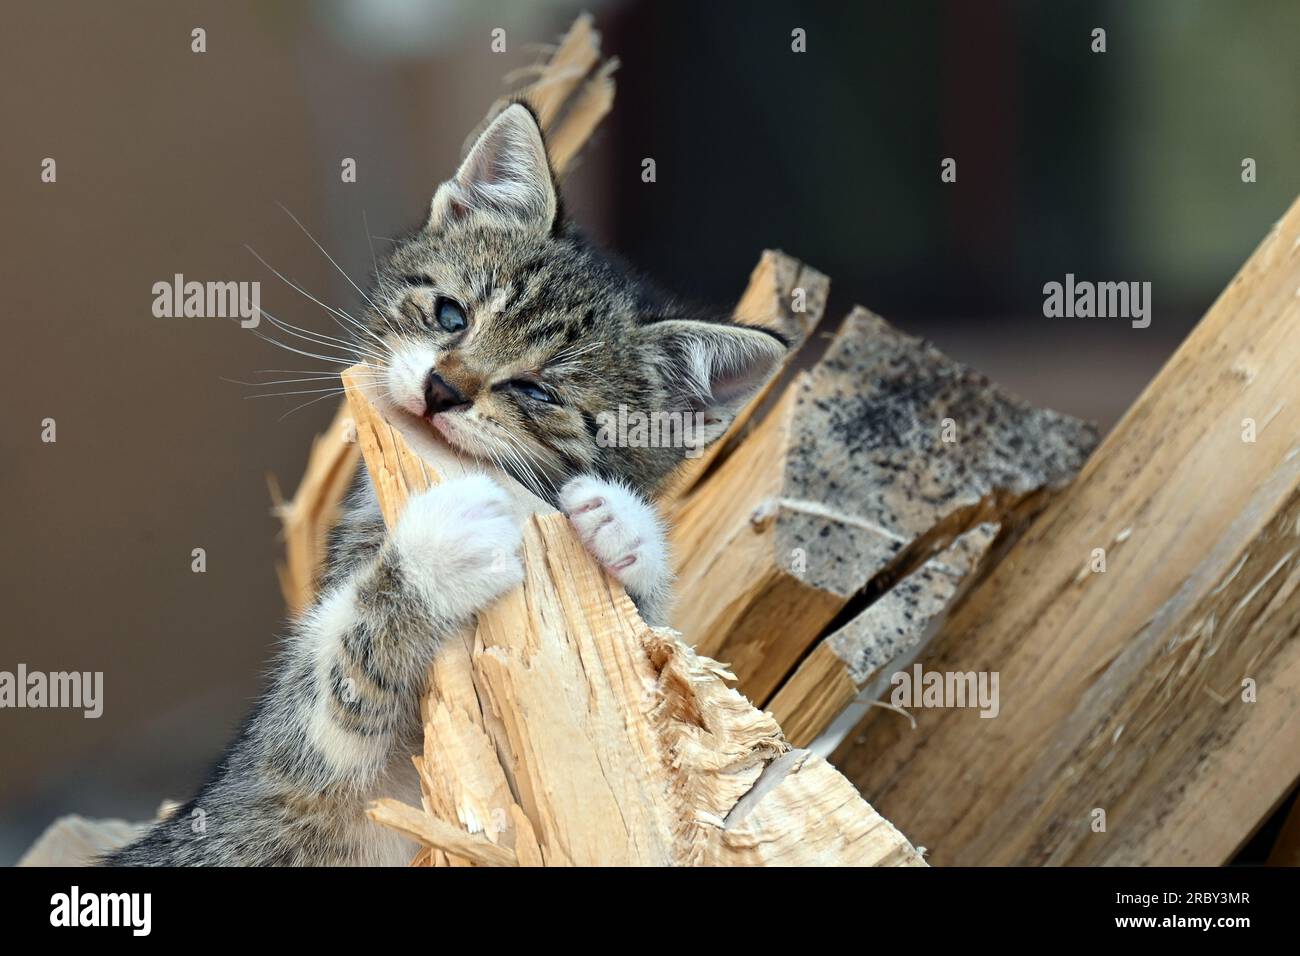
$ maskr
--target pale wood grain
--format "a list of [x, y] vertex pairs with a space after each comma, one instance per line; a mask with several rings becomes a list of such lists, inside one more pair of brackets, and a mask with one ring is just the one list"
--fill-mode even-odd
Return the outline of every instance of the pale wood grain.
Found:
[[[924, 862], [903, 836], [869, 807], [837, 772], [815, 755], [792, 753], [777, 724], [726, 685], [727, 671], [695, 653], [670, 630], [648, 628], [619, 584], [594, 562], [567, 521], [498, 471], [458, 459], [419, 418], [370, 405], [367, 370], [355, 367], [344, 374], [362, 449], [388, 522], [398, 521], [404, 501], [427, 484], [470, 470], [486, 470], [508, 488], [523, 520], [524, 584], [481, 613], [475, 630], [451, 640], [432, 668], [423, 753], [415, 758], [423, 793], [422, 808], [383, 806], [375, 817], [425, 844], [417, 864], [479, 863], [512, 860], [527, 865], [777, 865], [795, 862], [861, 865], [920, 865]], [[413, 821], [421, 813], [436, 821], [423, 829]], [[466, 839], [450, 840], [448, 827], [464, 830]]]
[[[997, 720], [981, 720], [970, 711], [920, 710], [915, 733], [893, 714], [871, 713], [834, 757], [872, 800], [932, 849], [934, 860], [954, 864], [1219, 864], [1227, 862], [1300, 776], [1300, 484], [1300, 206], [1293, 205], [1084, 468], [1074, 485], [1058, 498], [956, 612], [924, 661], [928, 670], [1001, 672], [1002, 706]], [[1094, 548], [1106, 549], [1105, 573], [1088, 568]], [[1107, 830], [1101, 834], [1090, 827], [1095, 809], [1106, 810]], [[1257, 441], [1242, 441], [1245, 419], [1256, 421]], [[1257, 702], [1243, 701], [1243, 680], [1257, 685]]]

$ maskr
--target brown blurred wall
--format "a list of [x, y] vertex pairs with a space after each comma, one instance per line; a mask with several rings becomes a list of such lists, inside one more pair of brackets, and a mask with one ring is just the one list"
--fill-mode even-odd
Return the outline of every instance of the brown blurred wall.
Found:
[[[6, 229], [0, 235], [7, 345], [0, 479], [5, 511], [0, 573], [5, 603], [0, 669], [104, 671], [104, 713], [95, 721], [68, 710], [0, 711], [0, 863], [16, 857], [22, 840], [58, 812], [141, 815], [163, 796], [184, 798], [255, 697], [284, 614], [273, 569], [280, 552], [266, 488], [270, 473], [291, 493], [311, 442], [335, 406], [332, 398], [277, 421], [301, 399], [244, 400], [252, 390], [228, 383], [261, 368], [308, 369], [323, 364], [270, 348], [229, 320], [154, 318], [152, 285], [180, 273], [194, 280], [262, 280], [262, 306], [288, 321], [337, 334], [326, 318], [267, 273], [243, 247], [245, 242], [322, 300], [351, 308], [357, 296], [275, 204], [292, 209], [360, 283], [371, 263], [361, 212], [377, 236], [414, 226], [437, 180], [453, 170], [462, 140], [501, 89], [501, 75], [532, 56], [522, 48], [497, 58], [457, 55], [387, 64], [352, 54], [316, 25], [304, 3], [5, 3], [0, 55], [9, 82], [0, 85], [5, 134], [0, 159]], [[359, 183], [340, 182], [343, 156], [358, 159]], [[191, 53], [190, 30], [207, 30], [207, 53]], [[44, 157], [57, 160], [57, 183], [39, 180]], [[41, 443], [41, 421], [56, 419], [57, 442]], [[191, 551], [206, 549], [207, 573], [191, 572]]]

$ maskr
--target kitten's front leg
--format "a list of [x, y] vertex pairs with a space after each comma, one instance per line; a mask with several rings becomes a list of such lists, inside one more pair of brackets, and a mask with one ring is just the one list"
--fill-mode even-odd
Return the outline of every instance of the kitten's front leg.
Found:
[[464, 622], [523, 581], [523, 571], [518, 552], [522, 535], [506, 492], [486, 475], [473, 475], [457, 479], [410, 498], [394, 530], [391, 544], [399, 554], [410, 583], [434, 618], [444, 621]]
[[172, 817], [106, 860], [111, 865], [323, 865], [399, 863], [410, 857], [404, 846], [366, 819], [363, 808], [405, 747], [418, 747], [418, 703], [427, 670], [441, 640], [523, 580], [517, 551], [521, 535], [504, 491], [484, 476], [451, 481], [411, 499], [387, 542], [321, 595], [319, 603], [296, 624], [263, 700], [200, 793]]
[[522, 581], [523, 571], [518, 554], [521, 532], [505, 492], [487, 476], [477, 475], [450, 481], [409, 499], [388, 540], [373, 559], [336, 590], [326, 594], [301, 629], [299, 657], [311, 661], [313, 692], [309, 694], [306, 745], [322, 756], [334, 779], [321, 782], [364, 790], [384, 772], [397, 744], [419, 724], [415, 719], [428, 668], [441, 641]]
[[610, 574], [622, 583], [646, 622], [653, 625], [667, 624], [672, 576], [664, 526], [654, 506], [623, 485], [591, 476], [583, 476], [570, 481], [560, 490], [559, 503], [590, 552]]

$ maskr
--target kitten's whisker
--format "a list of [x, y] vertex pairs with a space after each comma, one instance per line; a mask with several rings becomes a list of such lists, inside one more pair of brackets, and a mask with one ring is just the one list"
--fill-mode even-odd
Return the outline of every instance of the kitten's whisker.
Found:
[[503, 469], [532, 487], [535, 492], [541, 492], [526, 464], [514, 450], [507, 445], [503, 445], [500, 449], [505, 457], [514, 464], [510, 466], [502, 465]]
[[364, 206], [362, 210], [363, 227], [372, 259], [372, 265], [376, 281], [377, 281], [379, 272], [372, 237], [371, 238], [368, 222], [368, 217]]
[[540, 479], [545, 478], [554, 490], [554, 483], [549, 474], [549, 470], [541, 463], [531, 456], [529, 450], [520, 439], [506, 434], [505, 438], [523, 467], [536, 476], [540, 486]]
[[[493, 463], [517, 480], [526, 485], [532, 486], [532, 490], [540, 496], [541, 492], [525, 463], [504, 439], [509, 437], [503, 430], [499, 435], [495, 433], [476, 438], [476, 444]], [[504, 455], [508, 456], [513, 465], [507, 465], [498, 458], [494, 449], [498, 450]], [[495, 421], [488, 424], [496, 425]]]
[[[245, 247], [266, 268], [278, 277], [293, 289], [324, 309], [331, 314], [331, 318], [345, 330], [351, 329], [364, 332], [369, 335], [383, 348], [391, 354], [391, 348], [377, 335], [360, 321], [344, 310], [325, 304], [272, 266], [250, 246], [245, 243]], [[339, 320], [340, 316], [348, 321], [349, 325], [345, 325]]]
[[345, 389], [341, 386], [319, 389], [297, 390], [278, 392], [272, 392], [260, 394], [244, 396], [245, 400], [254, 399], [312, 394], [319, 394], [323, 392], [334, 394], [342, 393]]
[[367, 300], [377, 313], [383, 314], [382, 310], [369, 296], [366, 292], [359, 287], [290, 210], [281, 203], [276, 204], [295, 222], [303, 232], [316, 246], [340, 274]]
[[326, 394], [310, 400], [299, 405], [280, 416], [277, 422], [281, 422], [290, 415], [297, 411], [332, 397], [332, 394]]
[[[338, 365], [349, 366], [359, 364], [378, 370], [383, 370], [383, 366], [372, 366], [355, 356], [345, 359], [332, 355], [325, 355], [301, 350], [271, 337], [253, 327], [248, 328], [255, 337], [283, 349], [308, 358], [316, 359]], [[326, 371], [322, 369], [315, 369], [313, 370], [260, 370], [264, 371], [285, 371], [294, 372], [305, 371], [309, 372]], [[230, 317], [230, 321], [242, 324], [238, 316]]]
[[[254, 399], [312, 394], [329, 393], [339, 394], [347, 391], [342, 385], [316, 389], [277, 391], [244, 396], [245, 400]], [[364, 392], [379, 387], [372, 385], [354, 385], [357, 390]]]
[[[559, 470], [560, 459], [558, 453], [548, 447], [539, 444], [536, 449], [535, 457], [550, 456], [552, 464], [548, 470]], [[521, 439], [503, 430], [502, 436], [513, 443], [523, 455], [530, 458], [530, 451], [523, 443]], [[544, 462], [538, 462], [540, 466], [546, 467]]]
[[605, 343], [601, 341], [595, 341], [586, 344], [579, 348], [575, 346], [569, 346], [557, 352], [547, 364], [566, 364], [571, 360], [603, 346]]
[[254, 330], [254, 335], [273, 345], [302, 356], [312, 358], [345, 366], [350, 366], [356, 364], [356, 358], [348, 359], [314, 353], [298, 349]]
[[[330, 263], [371, 306], [375, 314], [381, 318], [385, 327], [392, 331], [396, 331], [391, 319], [379, 306], [372, 297], [355, 282], [295, 215], [281, 203], [276, 203], [282, 209], [327, 259]], [[352, 316], [346, 311], [328, 306], [311, 296], [303, 290], [298, 290], [337, 316], [343, 317], [357, 331], [369, 336], [392, 356], [394, 350], [383, 339], [363, 322]], [[343, 327], [336, 317], [335, 321]], [[373, 261], [373, 247], [371, 247]], [[273, 268], [266, 264], [274, 272]]]
[[293, 384], [317, 381], [339, 381], [339, 376], [337, 372], [332, 374], [323, 374], [309, 377], [253, 382], [248, 382], [219, 376], [220, 380], [233, 384], [250, 387], [261, 387], [280, 384]]
[[[514, 458], [530, 477], [535, 491], [539, 497], [546, 497], [535, 469], [529, 461], [529, 453], [520, 440], [503, 429], [499, 435], [510, 450]], [[545, 476], [553, 494], [558, 494], [558, 489], [554, 481], [549, 475]]]
[[486, 445], [482, 445], [482, 452], [494, 467], [515, 479], [523, 482], [523, 479], [519, 478], [516, 473], [516, 469], [510, 466], [497, 455], [496, 451]]
[[[369, 346], [365, 349], [360, 349], [355, 339], [351, 337], [345, 339], [312, 329], [307, 329], [285, 322], [284, 324], [305, 333], [332, 340], [346, 346], [349, 350], [364, 351], [378, 358], [383, 357], [371, 351]], [[347, 326], [338, 323], [343, 330], [351, 335], [350, 331]], [[381, 341], [380, 345], [387, 348], [387, 345]], [[269, 314], [265, 310], [261, 310], [263, 315]]]
[[[330, 371], [325, 369], [258, 369], [253, 371], [253, 374], [314, 374], [319, 373], [323, 374]], [[386, 371], [386, 366], [374, 365], [363, 362], [355, 363], [362, 367], [379, 371]], [[330, 374], [338, 375], [338, 372], [330, 372]]]
[[500, 450], [514, 463], [514, 468], [503, 464], [499, 465], [503, 470], [512, 475], [525, 484], [537, 497], [545, 499], [546, 495], [537, 476], [520, 454], [507, 445], [501, 446]]
[[353, 352], [360, 356], [364, 355], [377, 360], [382, 360], [382, 356], [360, 348], [350, 342], [320, 333], [316, 333], [282, 321], [263, 309], [262, 315], [278, 328], [295, 337], [313, 344], [333, 348], [338, 348]]

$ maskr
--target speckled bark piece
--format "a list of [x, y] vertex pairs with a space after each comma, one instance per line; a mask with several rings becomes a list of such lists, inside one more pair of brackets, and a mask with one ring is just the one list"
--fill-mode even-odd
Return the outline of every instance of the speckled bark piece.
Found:
[[908, 662], [937, 631], [960, 596], [964, 594], [997, 540], [1001, 526], [995, 522], [981, 522], [939, 550], [876, 597], [866, 608], [817, 644], [769, 702], [768, 709], [782, 724], [790, 740], [797, 746], [809, 746], [854, 700], [883, 692], [888, 675]]
[[[807, 561], [802, 581], [846, 599], [859, 591], [903, 550], [955, 514], [991, 510], [1045, 487], [1062, 485], [1077, 471], [1097, 441], [1095, 427], [1068, 416], [1035, 407], [1001, 390], [986, 377], [948, 358], [927, 342], [903, 334], [869, 311], [858, 308], [849, 316], [823, 359], [800, 382], [776, 535], [778, 554], [794, 554], [800, 548]], [[957, 441], [943, 441], [945, 420], [951, 420]]]
[[1094, 427], [1063, 414], [1032, 407], [918, 338], [906, 335], [859, 307], [846, 320], [822, 359], [792, 382], [763, 419], [701, 483], [675, 517], [672, 544], [678, 559], [678, 602], [674, 624], [695, 639], [701, 652], [730, 664], [746, 694], [779, 715], [792, 741], [809, 742], [859, 690], [835, 651], [818, 644], [851, 602], [875, 602], [959, 537], [982, 523], [999, 524], [1009, 536], [1080, 468], [1097, 439]]
[[855, 618], [825, 639], [825, 644], [843, 663], [855, 686], [863, 688], [894, 662], [917, 647], [935, 622], [941, 619], [950, 604], [995, 540], [999, 527], [996, 523], [984, 522], [958, 537], [948, 548], [931, 558], [896, 584]]

